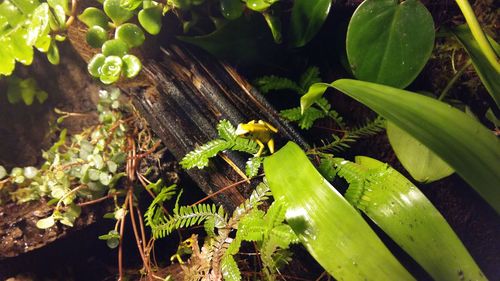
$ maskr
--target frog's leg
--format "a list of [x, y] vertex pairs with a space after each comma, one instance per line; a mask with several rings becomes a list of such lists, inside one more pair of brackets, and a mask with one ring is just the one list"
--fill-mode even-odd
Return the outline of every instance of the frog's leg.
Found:
[[256, 155], [255, 153], [255, 157], [260, 157], [262, 153], [264, 148], [265, 148], [264, 144], [262, 143], [263, 142], [257, 139], [255, 139], [255, 140], [259, 146], [260, 147], [258, 152], [257, 153]]
[[170, 261], [173, 262], [176, 260], [180, 263], [178, 264], [184, 264], [184, 262], [181, 257], [177, 252], [176, 254], [175, 254], [170, 257]]
[[271, 154], [275, 153], [274, 152], [274, 140], [272, 137], [267, 143], [267, 145]]

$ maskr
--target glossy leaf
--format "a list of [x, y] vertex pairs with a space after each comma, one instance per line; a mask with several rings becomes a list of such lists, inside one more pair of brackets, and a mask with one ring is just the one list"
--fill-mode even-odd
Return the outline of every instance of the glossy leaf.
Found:
[[368, 157], [356, 156], [356, 162], [367, 170], [367, 179], [363, 190], [359, 195], [362, 202], [358, 204], [361, 210], [385, 232], [432, 276], [434, 280], [487, 280], [464, 246], [444, 218], [420, 190], [401, 174], [386, 164]]
[[121, 58], [117, 56], [108, 56], [107, 58], [106, 56], [104, 63], [101, 68], [100, 73], [101, 73], [100, 78], [101, 81], [106, 84], [110, 84], [118, 80], [120, 76], [122, 70], [123, 62]]
[[271, 7], [272, 4], [279, 1], [280, 0], [246, 0], [246, 6], [250, 9], [258, 12], [262, 12], [266, 10]]
[[450, 175], [454, 172], [452, 168], [437, 156], [425, 146], [403, 130], [402, 130], [391, 122], [387, 122], [387, 135], [390, 143], [396, 155], [403, 166], [416, 181], [425, 183], [429, 183], [446, 177]]
[[120, 3], [121, 7], [122, 7], [130, 11], [132, 11], [138, 8], [144, 2], [141, 0], [121, 0]]
[[36, 8], [33, 12], [30, 25], [28, 27], [28, 35], [26, 41], [30, 46], [35, 44], [39, 39], [48, 34], [49, 30], [49, 7], [47, 3], [43, 3]]
[[102, 46], [102, 53], [106, 56], [116, 56], [121, 57], [127, 54], [127, 53], [129, 49], [126, 43], [120, 39], [113, 39], [105, 42]]
[[142, 68], [142, 65], [140, 59], [133, 55], [125, 55], [122, 59], [124, 64], [123, 67], [124, 67], [123, 72], [124, 76], [128, 78], [132, 78], [138, 75], [138, 74]]
[[89, 61], [88, 66], [88, 70], [90, 74], [94, 77], [99, 77], [101, 74], [100, 68], [101, 70], [101, 68], [104, 64], [106, 57], [103, 55], [101, 54], [97, 54]]
[[315, 90], [301, 97], [301, 107], [306, 109], [308, 104], [321, 96], [321, 89], [325, 90], [329, 87], [333, 87], [362, 103], [402, 129], [426, 146], [449, 165], [483, 197], [496, 211], [500, 214], [500, 189], [498, 185], [500, 181], [500, 143], [493, 133], [465, 113], [447, 104], [426, 96], [387, 86], [366, 82], [348, 79], [341, 79], [329, 84], [315, 84], [310, 88]]
[[143, 44], [145, 37], [144, 32], [137, 25], [130, 23], [126, 23], [121, 25], [116, 29], [115, 34], [115, 38], [120, 39], [126, 43], [130, 48], [137, 47]]
[[320, 30], [330, 11], [332, 4], [332, 0], [317, 0], [313, 1], [309, 0], [295, 0], [292, 10], [291, 19], [291, 28], [290, 33], [292, 46], [297, 47], [301, 47], [307, 44], [316, 34]]
[[260, 15], [254, 15], [250, 17], [241, 17], [235, 20], [228, 22], [219, 29], [207, 35], [194, 37], [180, 36], [178, 38], [183, 41], [201, 47], [216, 57], [238, 63], [257, 63], [272, 59], [276, 51], [276, 45], [273, 40], [271, 33], [264, 20]]
[[130, 11], [124, 8], [120, 5], [121, 0], [104, 0], [103, 5], [103, 7], [104, 11], [109, 18], [113, 21], [115, 25], [119, 25], [125, 22], [130, 19], [133, 15], [134, 14]]
[[101, 10], [97, 8], [93, 7], [89, 7], [91, 8], [86, 8], [83, 12], [83, 13], [78, 16], [79, 20], [83, 22], [85, 24], [90, 28], [94, 26], [99, 26], [106, 30], [108, 30], [109, 29], [108, 18], [105, 13]]
[[41, 229], [46, 229], [51, 227], [54, 226], [55, 222], [54, 217], [52, 216], [45, 218], [38, 221], [37, 220], [36, 226]]
[[55, 65], [59, 64], [60, 60], [59, 50], [55, 42], [55, 41], [52, 40], [52, 41], [49, 48], [47, 53], [47, 57], [50, 63], [54, 65]]
[[221, 13], [226, 19], [233, 20], [239, 18], [243, 13], [244, 7], [245, 7], [241, 0], [221, 0], [220, 3], [220, 7]]
[[375, 82], [400, 88], [405, 88], [414, 80], [423, 68], [430, 57], [434, 44], [434, 23], [431, 15], [424, 5], [417, 0], [408, 0], [401, 2], [393, 0], [365, 0], [357, 9], [353, 15], [349, 24], [346, 41], [347, 55], [351, 69], [356, 78], [366, 81]]
[[268, 183], [274, 197], [285, 202], [287, 207], [286, 216], [287, 221], [311, 255], [334, 277], [339, 280], [413, 280], [412, 276], [403, 268], [360, 215], [338, 192], [335, 188], [328, 183], [314, 167], [305, 154], [297, 144], [291, 142], [264, 160], [264, 169]]
[[143, 9], [139, 12], [138, 17], [139, 22], [144, 29], [149, 33], [153, 35], [157, 35], [160, 32], [162, 23], [162, 11], [161, 7], [157, 6], [153, 6], [155, 7], [151, 7]]
[[0, 57], [2, 58], [0, 61], [0, 75], [11, 75], [15, 67], [15, 59], [13, 55], [12, 56], [11, 48], [7, 48], [10, 44], [10, 38], [0, 38], [0, 44], [7, 47], [4, 47], [0, 48]]
[[106, 30], [99, 26], [95, 25], [88, 29], [87, 33], [86, 34], [86, 41], [91, 47], [96, 48], [101, 48], [103, 44], [107, 41], [108, 37]]
[[12, 54], [16, 60], [25, 65], [29, 65], [32, 63], [34, 54], [32, 46], [28, 45], [26, 41], [27, 31], [24, 29], [19, 29], [11, 35], [11, 50]]
[[[485, 55], [482, 51], [479, 45], [475, 40], [470, 30], [466, 25], [463, 25], [451, 30], [467, 51], [478, 74], [481, 80], [499, 108], [500, 106], [500, 72], [497, 71], [495, 67]], [[494, 46], [495, 51], [498, 53], [499, 46], [493, 39], [489, 38], [490, 44]]]

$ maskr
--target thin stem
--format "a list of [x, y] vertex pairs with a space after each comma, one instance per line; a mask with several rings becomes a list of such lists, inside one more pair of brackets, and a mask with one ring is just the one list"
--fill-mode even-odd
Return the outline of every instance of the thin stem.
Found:
[[442, 92], [438, 99], [439, 100], [441, 101], [442, 100], [446, 97], [449, 91], [456, 82], [462, 75], [465, 71], [472, 63], [473, 62], [469, 59], [456, 73], [450, 80], [445, 87]]
[[470, 4], [467, 0], [456, 0], [456, 1], [464, 16], [473, 36], [477, 42], [480, 48], [490, 63], [495, 69], [498, 72], [500, 72], [500, 65], [497, 60], [497, 56], [490, 44], [485, 34], [481, 28], [472, 8]]

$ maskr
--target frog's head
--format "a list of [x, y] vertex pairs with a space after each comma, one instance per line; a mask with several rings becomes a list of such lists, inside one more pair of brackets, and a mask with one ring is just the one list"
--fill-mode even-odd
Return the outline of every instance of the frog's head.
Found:
[[237, 127], [235, 134], [239, 136], [244, 136], [253, 131], [254, 127], [255, 121], [251, 121], [247, 123], [240, 123]]

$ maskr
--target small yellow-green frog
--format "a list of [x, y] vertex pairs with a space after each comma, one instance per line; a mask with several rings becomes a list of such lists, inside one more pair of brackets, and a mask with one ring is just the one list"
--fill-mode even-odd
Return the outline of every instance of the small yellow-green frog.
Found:
[[273, 134], [278, 132], [278, 129], [266, 122], [262, 120], [257, 121], [253, 120], [247, 123], [242, 123], [237, 126], [236, 133], [239, 136], [247, 137], [257, 142], [260, 148], [255, 156], [257, 157], [261, 156], [262, 153], [265, 146], [264, 143], [267, 143], [267, 145], [271, 154], [274, 153], [274, 140], [272, 137]]
[[176, 260], [181, 264], [184, 264], [184, 261], [182, 260], [182, 256], [189, 255], [193, 254], [193, 247], [194, 243], [197, 243], [196, 236], [192, 236], [192, 237], [185, 240], [179, 245], [176, 254], [175, 254], [170, 257], [170, 261], [173, 262]]

